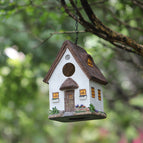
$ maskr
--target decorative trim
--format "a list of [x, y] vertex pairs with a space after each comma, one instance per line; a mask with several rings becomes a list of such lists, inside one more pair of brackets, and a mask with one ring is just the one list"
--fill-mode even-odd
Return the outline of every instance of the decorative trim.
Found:
[[83, 100], [87, 99], [87, 95], [83, 95], [85, 96], [79, 96], [80, 101], [81, 100]]
[[88, 95], [86, 95], [81, 95], [78, 97], [84, 97]]
[[52, 97], [52, 102], [54, 103], [58, 103], [59, 101], [59, 99], [53, 99]]

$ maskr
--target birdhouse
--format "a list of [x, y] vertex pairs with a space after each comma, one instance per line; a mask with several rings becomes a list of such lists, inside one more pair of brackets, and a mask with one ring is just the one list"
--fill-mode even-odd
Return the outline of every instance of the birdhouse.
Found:
[[49, 102], [50, 108], [49, 119], [64, 122], [69, 122], [89, 120], [98, 119], [102, 119], [106, 118], [106, 113], [104, 112], [103, 105], [103, 93], [102, 86], [107, 84], [107, 82], [105, 78], [99, 69], [94, 62], [92, 57], [82, 48], [76, 45], [69, 41], [65, 41], [62, 46], [54, 62], [48, 72], [43, 81], [49, 84]]

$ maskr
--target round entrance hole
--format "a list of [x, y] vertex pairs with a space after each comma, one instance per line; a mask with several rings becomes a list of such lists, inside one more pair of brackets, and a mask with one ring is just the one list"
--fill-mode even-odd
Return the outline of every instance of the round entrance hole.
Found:
[[73, 75], [75, 71], [75, 67], [72, 63], [68, 63], [64, 65], [63, 70], [63, 74], [68, 77]]

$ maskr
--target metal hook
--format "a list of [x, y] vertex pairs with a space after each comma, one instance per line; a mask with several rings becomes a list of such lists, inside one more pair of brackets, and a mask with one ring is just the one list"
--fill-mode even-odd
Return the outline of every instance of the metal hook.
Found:
[[[76, 36], [75, 43], [77, 46], [78, 36], [78, 32], [79, 34], [78, 29], [78, 13], [76, 8], [76, 13], [75, 17], [76, 15], [76, 21], [75, 26]], [[75, 4], [77, 7], [78, 2], [77, 4], [77, 0], [75, 0]]]

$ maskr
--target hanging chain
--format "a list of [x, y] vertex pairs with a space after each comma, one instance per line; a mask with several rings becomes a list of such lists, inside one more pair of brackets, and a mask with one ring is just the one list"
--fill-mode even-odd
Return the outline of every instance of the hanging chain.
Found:
[[[78, 29], [78, 17], [77, 8], [76, 9], [76, 13], [75, 17], [76, 15], [76, 21], [75, 26], [76, 36], [75, 43], [77, 46], [78, 36], [78, 32], [79, 34]], [[77, 6], [78, 2], [77, 4], [77, 0], [75, 0], [75, 5]]]

